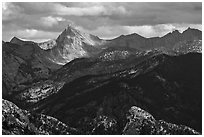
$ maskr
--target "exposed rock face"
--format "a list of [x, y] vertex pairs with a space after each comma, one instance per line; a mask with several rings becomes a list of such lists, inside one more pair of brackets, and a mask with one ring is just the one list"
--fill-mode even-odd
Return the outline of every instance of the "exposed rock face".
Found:
[[56, 134], [54, 135], [65, 134], [76, 133], [78, 132], [74, 129], [69, 127], [65, 124], [59, 121], [55, 118], [41, 114], [30, 113], [29, 111], [23, 110], [17, 107], [16, 105], [9, 101], [3, 99], [2, 102], [2, 134], [11, 135], [30, 135], [34, 134], [39, 135], [51, 135]]
[[139, 135], [143, 134], [148, 135], [179, 135], [196, 134], [200, 134], [200, 133], [186, 126], [181, 125], [177, 125], [165, 122], [166, 121], [160, 120], [158, 121], [154, 119], [154, 117], [150, 114], [142, 109], [135, 106], [133, 106], [129, 111], [129, 116], [127, 116], [127, 118], [129, 121], [126, 125], [123, 131], [123, 134], [128, 135]]
[[194, 40], [190, 41], [185, 41], [177, 43], [174, 47], [173, 50], [174, 51], [179, 54], [185, 54], [190, 52], [201, 53], [202, 53], [202, 40]]
[[53, 47], [49, 52], [50, 56], [50, 59], [54, 62], [61, 65], [64, 65], [72, 60], [76, 58], [87, 57], [89, 57], [93, 55], [91, 54], [95, 54], [102, 50], [100, 46], [105, 42], [97, 37], [90, 34], [87, 34], [79, 31], [72, 26], [70, 25], [68, 25], [66, 29], [60, 34], [56, 40], [56, 42], [57, 46]]
[[[69, 25], [65, 28], [65, 29], [58, 37], [56, 41], [59, 43], [64, 44], [60, 42], [71, 42], [69, 43], [63, 43], [65, 44], [78, 43], [78, 45], [75, 46], [82, 46], [79, 44], [82, 44], [82, 43], [94, 46], [99, 46], [101, 43], [101, 39], [100, 39], [96, 36], [89, 34], [88, 34], [81, 32], [74, 27], [75, 26]], [[65, 45], [60, 45], [63, 46]]]
[[93, 120], [93, 124], [94, 128], [92, 130], [91, 134], [96, 134], [100, 135], [105, 134], [109, 135], [118, 134], [118, 128], [117, 121], [113, 118], [108, 117], [103, 115], [101, 115], [97, 117]]
[[38, 43], [37, 43], [39, 47], [43, 49], [43, 50], [47, 50], [51, 49], [56, 46], [57, 46], [57, 44], [55, 39], [47, 41], [44, 42]]
[[82, 128], [79, 129], [71, 128], [65, 124], [59, 121], [55, 118], [41, 114], [31, 113], [28, 111], [20, 109], [16, 105], [9, 101], [2, 99], [2, 134], [7, 135], [53, 135], [84, 134], [100, 134], [98, 135], [107, 134], [109, 135], [114, 134], [137, 135], [143, 134], [152, 135], [169, 135], [176, 134], [174, 135], [191, 134], [200, 134], [200, 133], [186, 126], [168, 123], [162, 120], [155, 120], [153, 116], [147, 112], [135, 106], [131, 107], [127, 116], [128, 121], [122, 131], [122, 132], [118, 131], [118, 125], [117, 121], [113, 118], [99, 114], [102, 112], [98, 111], [98, 116], [92, 119], [87, 119], [87, 118], [83, 120], [81, 124]]
[[29, 109], [31, 107], [32, 109], [32, 105], [42, 100], [47, 98], [49, 96], [56, 93], [61, 89], [64, 84], [64, 82], [55, 82], [50, 80], [46, 80], [44, 81], [40, 81], [33, 84], [28, 88], [22, 92], [12, 97], [12, 100], [16, 103], [21, 102], [20, 104], [25, 108]]
[[120, 134], [120, 132], [118, 130], [118, 124], [116, 120], [115, 119], [105, 115], [102, 114], [95, 117], [96, 118], [85, 117], [81, 119], [79, 120], [81, 121], [78, 121], [77, 125], [80, 125], [79, 131], [80, 129], [81, 133], [81, 134], [96, 135], [109, 135]]

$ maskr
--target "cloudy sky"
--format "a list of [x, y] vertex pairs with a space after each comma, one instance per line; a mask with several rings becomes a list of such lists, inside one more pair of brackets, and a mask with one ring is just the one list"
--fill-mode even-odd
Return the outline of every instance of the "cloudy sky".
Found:
[[100, 38], [109, 39], [114, 38], [122, 34], [126, 34], [137, 33], [141, 35], [146, 37], [161, 36], [176, 29], [182, 32], [184, 30], [188, 27], [196, 28], [201, 30], [202, 18], [202, 3], [132, 3], [70, 3], [32, 3], [3, 3], [2, 10], [2, 30], [3, 40], [8, 41], [14, 36], [21, 38], [26, 39], [37, 41], [42, 41], [55, 38], [61, 33], [68, 24], [72, 24], [81, 31], [90, 33], [99, 36]]

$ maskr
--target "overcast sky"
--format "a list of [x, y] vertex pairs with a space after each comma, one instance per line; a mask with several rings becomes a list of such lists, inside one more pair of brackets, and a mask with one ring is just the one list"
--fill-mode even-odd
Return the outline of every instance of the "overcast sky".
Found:
[[70, 23], [82, 31], [90, 33], [98, 36], [101, 38], [109, 39], [114, 38], [122, 34], [138, 33], [139, 34], [146, 37], [161, 36], [176, 29], [182, 32], [184, 30], [188, 27], [196, 28], [201, 30], [202, 18], [202, 3], [86, 3], [73, 3], [67, 2], [69, 3], [3, 3], [2, 18], [3, 40], [8, 41], [14, 36], [21, 38], [37, 41], [42, 41], [55, 38], [63, 31], [66, 26]]

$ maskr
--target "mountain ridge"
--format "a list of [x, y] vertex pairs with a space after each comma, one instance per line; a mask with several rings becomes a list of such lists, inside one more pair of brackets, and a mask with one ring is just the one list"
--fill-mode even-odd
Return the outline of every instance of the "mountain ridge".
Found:
[[168, 50], [173, 50], [177, 44], [185, 41], [202, 40], [202, 31], [195, 29], [190, 28], [190, 27], [181, 33], [177, 30], [172, 31], [161, 37], [156, 37], [146, 38], [136, 33], [134, 33], [127, 35], [122, 35], [111, 40], [103, 40], [98, 37], [91, 34], [85, 33], [78, 30], [75, 26], [69, 24], [60, 34], [57, 38], [45, 42], [37, 43], [29, 41], [24, 41], [15, 37], [11, 41], [11, 43], [23, 45], [26, 44], [34, 44], [41, 48], [41, 49], [46, 51], [47, 58], [54, 63], [60, 65], [64, 65], [74, 59], [77, 58], [94, 56], [99, 53], [103, 50], [108, 48], [115, 47], [117, 48], [122, 47], [131, 48], [144, 51], [145, 50], [149, 50], [155, 48], [164, 48]]
[[[162, 35], [164, 36], [154, 36], [146, 38], [145, 36], [139, 35], [139, 34], [135, 32], [130, 34], [126, 34], [126, 35], [123, 34], [112, 39], [107, 40], [105, 41], [110, 41], [116, 39], [120, 37], [131, 36], [133, 35], [134, 37], [134, 35], [148, 39], [156, 38], [160, 38], [165, 36], [169, 34], [176, 33], [183, 34], [185, 32], [191, 32], [189, 31], [193, 32], [192, 31], [202, 32], [201, 30], [189, 27], [188, 28], [183, 31], [183, 32], [179, 32], [179, 30], [174, 30], [170, 32], [167, 32], [169, 33]], [[64, 32], [66, 30], [70, 30], [68, 29], [73, 28], [76, 30], [76, 27], [72, 25], [68, 24], [67, 26], [59, 35], [61, 35], [63, 31]], [[11, 43], [12, 39], [16, 39], [16, 38], [22, 41], [24, 40], [15, 36], [10, 40]], [[101, 40], [105, 40], [106, 39], [102, 39], [97, 36], [95, 36], [97, 38]], [[31, 40], [26, 40], [29, 41], [33, 41]], [[90, 35], [94, 36], [94, 35], [90, 34]], [[43, 43], [45, 42], [41, 42], [39, 43]], [[58, 38], [60, 36], [56, 37]], [[48, 39], [47, 41], [49, 41]], [[37, 43], [36, 41], [35, 43]]]

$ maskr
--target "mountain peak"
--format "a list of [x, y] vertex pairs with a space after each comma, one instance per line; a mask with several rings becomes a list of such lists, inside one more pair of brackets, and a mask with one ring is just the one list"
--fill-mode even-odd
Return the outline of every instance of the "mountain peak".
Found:
[[21, 46], [25, 44], [35, 44], [35, 42], [31, 41], [26, 39], [18, 38], [14, 36], [10, 41], [10, 43], [17, 44], [17, 45], [21, 45]]
[[188, 27], [187, 30], [192, 30], [193, 28]]
[[15, 36], [9, 41], [11, 42], [16, 40], [23, 41], [21, 40]]
[[69, 37], [75, 37], [76, 35], [80, 33], [75, 27], [76, 26], [71, 25], [73, 24], [68, 24], [67, 26], [62, 33], [58, 36], [57, 41], [59, 41], [59, 42], [64, 40], [64, 38]]
[[191, 39], [193, 37], [197, 39], [202, 40], [202, 31], [201, 31], [198, 29], [196, 29], [188, 27], [188, 30], [187, 28], [184, 32], [183, 30], [182, 36], [183, 34], [186, 38], [187, 39]]
[[68, 24], [66, 28], [65, 28], [63, 32], [67, 32], [68, 33], [72, 31], [73, 31], [77, 30], [74, 28], [76, 27], [70, 24]]
[[184, 32], [191, 32], [195, 31], [198, 32], [202, 32], [200, 30], [188, 27]]
[[175, 31], [172, 31], [172, 33], [178, 33], [176, 34], [180, 33], [179, 34], [181, 33], [177, 30], [173, 30]]
[[65, 30], [74, 29], [75, 29], [75, 26], [72, 24], [68, 24], [66, 28], [65, 29]]
[[85, 43], [89, 45], [97, 45], [101, 43], [101, 41], [97, 36], [91, 35], [92, 34], [82, 32], [76, 28], [73, 24], [68, 24], [67, 26], [62, 33], [58, 36], [57, 41], [59, 43], [64, 43], [66, 41], [69, 43], [75, 43], [73, 42], [80, 43]]
[[10, 41], [10, 43], [21, 45], [23, 45], [25, 42], [22, 40], [14, 36]]
[[137, 33], [133, 33], [128, 36], [131, 36], [141, 38], [145, 38]]

